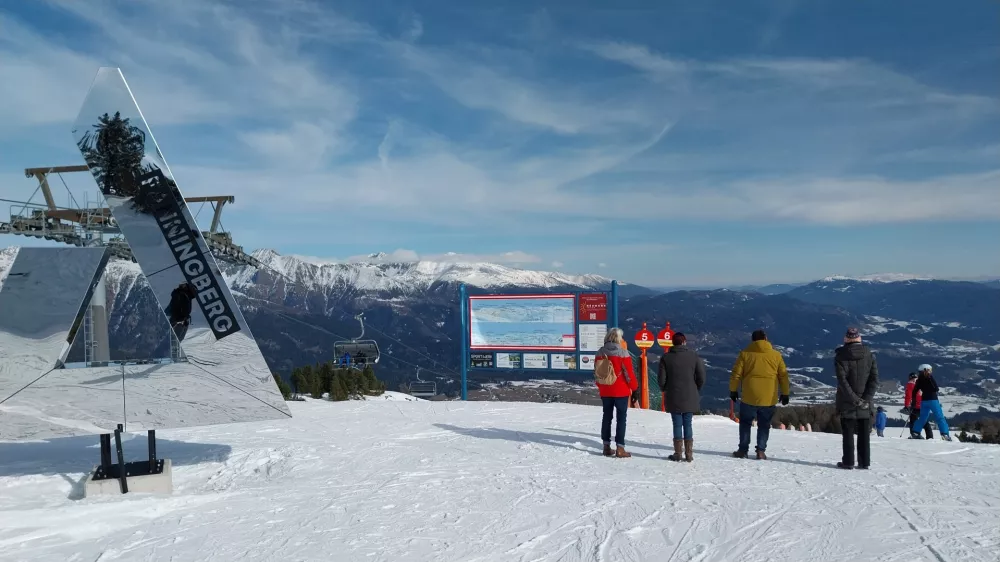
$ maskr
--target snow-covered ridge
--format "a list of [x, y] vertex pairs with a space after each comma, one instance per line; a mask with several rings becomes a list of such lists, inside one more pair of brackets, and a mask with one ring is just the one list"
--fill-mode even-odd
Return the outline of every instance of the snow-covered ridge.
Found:
[[891, 283], [913, 281], [929, 281], [934, 279], [932, 277], [900, 273], [884, 273], [880, 274], [875, 274], [860, 276], [850, 276], [836, 275], [823, 278], [820, 282], [829, 282], [846, 281], [876, 283]]
[[[437, 282], [453, 283], [458, 282], [481, 288], [512, 286], [544, 289], [565, 286], [588, 288], [604, 288], [610, 285], [611, 279], [596, 275], [573, 276], [560, 273], [520, 269], [493, 263], [441, 262], [424, 260], [409, 262], [384, 261], [385, 254], [372, 254], [371, 261], [351, 262], [332, 262], [293, 256], [284, 256], [271, 249], [253, 251], [253, 256], [265, 265], [265, 272], [273, 273], [307, 288], [348, 285], [363, 291], [396, 291], [409, 292], [425, 290]], [[227, 278], [234, 288], [254, 283], [258, 269], [246, 267], [235, 270]]]
[[[463, 282], [471, 286], [483, 288], [512, 286], [516, 287], [546, 289], [557, 287], [576, 287], [582, 289], [607, 289], [612, 280], [598, 275], [568, 275], [560, 273], [520, 269], [493, 263], [438, 262], [432, 261], [384, 262], [385, 254], [372, 254], [372, 261], [339, 263], [316, 260], [294, 256], [283, 256], [270, 249], [255, 250], [252, 255], [265, 265], [264, 272], [279, 276], [307, 289], [321, 289], [331, 287], [349, 287], [365, 292], [395, 292], [408, 293], [424, 291], [437, 282], [454, 283]], [[108, 265], [107, 278], [113, 292], [124, 298], [137, 281], [140, 271], [138, 264], [113, 258]], [[236, 291], [257, 284], [258, 269], [245, 266], [226, 266], [222, 264], [225, 277], [231, 288]], [[19, 247], [0, 248], [0, 281], [5, 276]]]

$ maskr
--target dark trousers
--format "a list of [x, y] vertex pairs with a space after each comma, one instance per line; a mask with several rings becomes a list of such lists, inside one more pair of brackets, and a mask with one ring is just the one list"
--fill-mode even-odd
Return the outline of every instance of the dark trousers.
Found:
[[765, 451], [766, 449], [773, 416], [776, 410], [775, 406], [766, 407], [749, 405], [741, 402], [739, 412], [739, 435], [740, 439], [739, 450], [744, 452], [748, 451], [751, 438], [752, 423], [755, 418], [757, 421], [757, 443], [756, 447], [758, 451]]
[[843, 456], [842, 461], [845, 466], [854, 466], [855, 434], [857, 437], [857, 441], [856, 445], [858, 466], [867, 467], [870, 465], [870, 441], [871, 423], [870, 419], [865, 418], [861, 419], [841, 418], [843, 442]]
[[603, 413], [601, 432], [602, 443], [609, 444], [611, 440], [611, 427], [612, 417], [614, 416], [616, 420], [615, 443], [619, 446], [624, 446], [628, 405], [629, 397], [624, 397], [618, 398], [602, 397]]
[[[909, 420], [906, 426], [912, 430], [921, 413], [921, 409], [917, 408], [913, 408], [909, 416]], [[931, 427], [929, 423], [924, 425], [924, 432], [926, 439], [930, 440], [934, 440], [934, 435]]]

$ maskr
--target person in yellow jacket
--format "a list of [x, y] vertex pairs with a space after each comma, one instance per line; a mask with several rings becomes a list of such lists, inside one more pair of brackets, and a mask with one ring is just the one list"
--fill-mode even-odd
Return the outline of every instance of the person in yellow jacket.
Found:
[[765, 452], [772, 420], [779, 397], [778, 391], [780, 385], [780, 400], [783, 405], [788, 405], [790, 391], [788, 372], [782, 355], [772, 347], [763, 329], [752, 332], [752, 343], [740, 352], [732, 371], [729, 385], [731, 398], [734, 403], [740, 400], [739, 389], [742, 385], [742, 400], [739, 405], [739, 447], [732, 455], [738, 458], [747, 458], [753, 420], [757, 420], [757, 434], [756, 457], [761, 460], [767, 459]]

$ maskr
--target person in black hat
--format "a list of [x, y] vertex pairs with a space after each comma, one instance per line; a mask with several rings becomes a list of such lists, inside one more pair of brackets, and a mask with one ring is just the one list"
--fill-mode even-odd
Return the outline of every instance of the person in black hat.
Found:
[[868, 469], [870, 465], [870, 439], [872, 416], [872, 404], [878, 385], [878, 371], [876, 359], [869, 348], [862, 343], [859, 331], [852, 327], [847, 330], [844, 339], [844, 345], [835, 350], [835, 370], [838, 383], [836, 397], [836, 409], [841, 422], [843, 439], [843, 454], [842, 461], [837, 463], [838, 468], [851, 469], [855, 468], [855, 435], [857, 435], [857, 462], [860, 469]]

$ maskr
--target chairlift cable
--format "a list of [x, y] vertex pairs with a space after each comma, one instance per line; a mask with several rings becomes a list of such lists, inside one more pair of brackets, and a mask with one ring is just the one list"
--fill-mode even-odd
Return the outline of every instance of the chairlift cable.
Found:
[[76, 208], [80, 208], [79, 202], [75, 198], [73, 194], [69, 188], [62, 175], [62, 173], [56, 173], [67, 192], [72, 202], [76, 207]]
[[[263, 310], [284, 318], [301, 324], [338, 338], [345, 338], [342, 335], [335, 333], [320, 326], [306, 322], [300, 319], [285, 314], [280, 312], [264, 308]], [[410, 366], [419, 368], [434, 374], [447, 378], [453, 378], [454, 374], [445, 374], [425, 368], [414, 363], [393, 356], [388, 353], [382, 356]]]
[[[403, 347], [427, 359], [432, 363], [450, 371], [450, 368], [449, 368], [425, 354], [388, 335], [384, 332], [368, 324], [368, 328], [377, 332], [387, 338], [399, 344]], [[459, 374], [456, 372], [452, 371], [455, 376]]]

